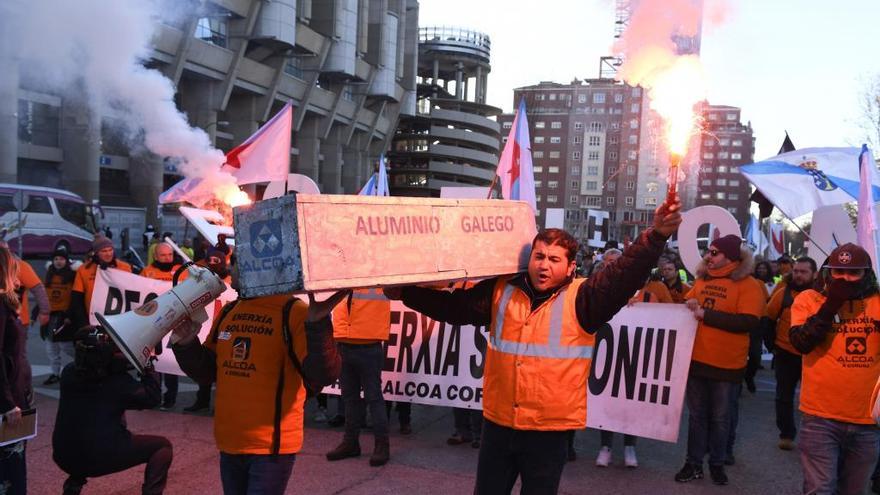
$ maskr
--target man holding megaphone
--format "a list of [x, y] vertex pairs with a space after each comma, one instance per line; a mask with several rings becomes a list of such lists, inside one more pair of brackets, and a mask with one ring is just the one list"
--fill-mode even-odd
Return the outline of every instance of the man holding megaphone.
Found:
[[[188, 320], [189, 324], [176, 326], [170, 339], [172, 349], [183, 371], [200, 384], [217, 383], [215, 414], [215, 437], [220, 453], [221, 479], [225, 495], [253, 492], [271, 494], [283, 494], [291, 474], [296, 454], [301, 449], [303, 440], [303, 407], [307, 389], [319, 390], [337, 379], [341, 366], [332, 335], [333, 331], [329, 315], [333, 307], [348, 295], [349, 291], [340, 291], [324, 301], [318, 302], [309, 294], [309, 305], [286, 294], [237, 300], [227, 304], [215, 320], [209, 335], [203, 344], [198, 339], [200, 322]], [[238, 289], [238, 274], [234, 254], [230, 259], [233, 288]]]

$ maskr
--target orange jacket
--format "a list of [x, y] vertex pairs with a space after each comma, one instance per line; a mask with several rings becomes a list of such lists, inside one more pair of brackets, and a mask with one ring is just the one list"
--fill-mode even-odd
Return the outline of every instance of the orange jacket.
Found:
[[352, 292], [350, 296], [335, 307], [332, 314], [334, 339], [339, 342], [351, 344], [371, 344], [388, 340], [390, 332], [390, 319], [391, 315], [390, 302], [383, 294], [381, 289], [360, 289]]
[[[153, 265], [146, 266], [141, 272], [140, 275], [144, 277], [156, 280], [168, 281], [172, 281], [174, 274], [180, 266], [179, 264], [173, 266], [170, 271], [164, 271]], [[179, 279], [179, 281], [185, 280], [185, 275], [189, 272], [184, 272]]]
[[684, 303], [686, 300], [685, 295], [689, 293], [692, 288], [692, 286], [684, 282], [681, 282], [679, 278], [675, 278], [678, 282], [671, 287], [667, 286], [669, 292], [673, 303]]
[[41, 279], [39, 278], [30, 264], [20, 259], [15, 258], [18, 265], [18, 275], [20, 299], [20, 303], [19, 318], [21, 322], [26, 329], [30, 323], [30, 314], [28, 296], [27, 291], [42, 283]]
[[667, 286], [662, 281], [649, 280], [643, 289], [644, 290], [654, 295], [656, 299], [648, 302], [673, 303], [673, 298]]
[[[306, 396], [306, 389], [288, 354], [281, 323], [283, 307], [290, 295], [278, 295], [251, 299], [240, 299], [215, 325], [204, 345], [216, 353], [217, 383], [214, 429], [216, 442], [220, 451], [231, 454], [271, 454], [276, 418], [275, 404], [280, 404], [280, 416], [277, 424], [280, 431], [279, 454], [297, 453], [301, 448], [303, 440], [303, 407]], [[298, 299], [290, 311], [289, 326], [293, 341], [294, 351], [302, 363], [306, 353], [305, 320], [307, 305]], [[283, 373], [283, 388], [279, 398], [279, 378]]]
[[[697, 278], [693, 287], [686, 297], [687, 299], [696, 298], [702, 307], [724, 313], [752, 315], [758, 318], [763, 317], [765, 310], [765, 291], [760, 287], [761, 283], [752, 277], [748, 276], [735, 280], [729, 277], [707, 278]], [[704, 321], [699, 321], [692, 354], [692, 361], [724, 370], [738, 370], [746, 368], [749, 344], [749, 332], [735, 333], [711, 326]]]
[[[95, 262], [90, 260], [82, 265], [77, 271], [73, 286], [71, 291], [83, 293], [84, 297], [85, 314], [88, 315], [91, 313], [90, 306], [98, 266]], [[119, 270], [131, 273], [131, 266], [127, 263], [117, 259], [115, 268]]]
[[508, 283], [509, 278], [502, 277], [495, 284], [492, 307], [492, 319], [485, 363], [484, 386], [484, 417], [500, 425], [516, 429], [558, 431], [585, 428], [587, 413], [587, 384], [595, 338], [580, 327], [575, 310], [575, 300], [579, 287], [586, 279], [577, 279], [553, 295], [533, 312], [529, 297], [520, 289]]
[[[785, 351], [796, 355], [800, 354], [790, 342], [789, 333], [791, 326], [791, 303], [788, 307], [782, 308], [786, 291], [784, 290], [774, 291], [767, 306], [767, 315], [769, 319], [776, 321], [775, 330], [775, 338], [774, 345], [779, 348]], [[791, 290], [791, 297], [796, 298], [800, 291]]]
[[[870, 414], [872, 391], [880, 375], [880, 333], [875, 330], [874, 321], [880, 319], [880, 295], [876, 294], [866, 299], [845, 302], [838, 314], [839, 322], [834, 322], [821, 344], [803, 356], [802, 383], [800, 398], [800, 410], [805, 413], [829, 419], [858, 424], [874, 424]], [[791, 309], [791, 327], [803, 326], [810, 317], [816, 314], [826, 298], [817, 291], [810, 289], [802, 292], [796, 297]]]

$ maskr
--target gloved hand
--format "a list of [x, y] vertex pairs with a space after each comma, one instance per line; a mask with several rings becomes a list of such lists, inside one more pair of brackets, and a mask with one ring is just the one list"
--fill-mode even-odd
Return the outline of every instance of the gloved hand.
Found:
[[826, 286], [826, 300], [816, 314], [827, 321], [832, 320], [845, 302], [855, 296], [860, 286], [860, 281], [851, 282], [841, 279], [834, 279]]
[[169, 345], [187, 345], [196, 340], [204, 322], [208, 319], [207, 313], [203, 308], [192, 315], [190, 319], [186, 320], [175, 328], [169, 338]]

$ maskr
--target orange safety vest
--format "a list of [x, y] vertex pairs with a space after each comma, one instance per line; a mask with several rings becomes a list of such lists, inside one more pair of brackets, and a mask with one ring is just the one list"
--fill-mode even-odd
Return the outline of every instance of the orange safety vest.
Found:
[[[277, 452], [281, 454], [297, 453], [301, 448], [303, 440], [303, 410], [306, 394], [301, 378], [288, 354], [281, 321], [283, 308], [290, 296], [279, 295], [239, 300], [217, 320], [205, 345], [216, 352], [217, 382], [214, 432], [219, 451], [231, 454], [271, 454], [277, 438]], [[292, 307], [288, 321], [295, 353], [302, 362], [306, 354], [305, 321], [307, 305], [298, 299]]]
[[[81, 266], [77, 271], [72, 290], [83, 294], [84, 296], [86, 315], [91, 314], [90, 306], [98, 265], [93, 261], [89, 261]], [[122, 271], [132, 273], [131, 266], [127, 263], [117, 259], [115, 268]]]
[[334, 338], [339, 342], [351, 344], [370, 344], [388, 340], [390, 332], [390, 321], [391, 315], [390, 302], [384, 295], [380, 288], [354, 290], [347, 300], [337, 305], [332, 312]]
[[52, 276], [46, 287], [47, 295], [49, 302], [51, 312], [62, 311], [67, 311], [70, 305], [72, 286], [73, 288], [73, 281], [64, 284], [62, 275], [57, 274]]
[[41, 279], [39, 278], [30, 264], [16, 257], [14, 259], [18, 266], [18, 280], [19, 282], [18, 293], [20, 301], [19, 318], [26, 330], [30, 323], [30, 318], [29, 301], [27, 291], [42, 283]]
[[[880, 295], [875, 294], [866, 299], [845, 302], [823, 342], [803, 357], [800, 410], [805, 413], [824, 418], [858, 424], [874, 424], [870, 413], [872, 392], [880, 374], [880, 334], [875, 330], [874, 321], [880, 318]], [[791, 309], [792, 326], [802, 326], [808, 318], [816, 314], [824, 302], [826, 297], [811, 289], [802, 292], [796, 297]]]
[[583, 330], [578, 322], [575, 309], [575, 301], [579, 286], [587, 279], [576, 279], [559, 290], [533, 312], [529, 297], [520, 289], [508, 283], [510, 278], [500, 278], [494, 288], [490, 333], [485, 362], [483, 412], [485, 418], [502, 426], [523, 430], [559, 431], [585, 428], [587, 415], [587, 385], [595, 338]]
[[[765, 311], [765, 292], [760, 288], [763, 284], [749, 276], [739, 280], [723, 277], [705, 279], [701, 278], [697, 279], [692, 289], [686, 297], [698, 299], [701, 308], [736, 314], [749, 314], [761, 318]], [[691, 360], [714, 367], [731, 370], [738, 370], [746, 367], [749, 345], [749, 333], [734, 333], [707, 325], [704, 321], [699, 321]]]

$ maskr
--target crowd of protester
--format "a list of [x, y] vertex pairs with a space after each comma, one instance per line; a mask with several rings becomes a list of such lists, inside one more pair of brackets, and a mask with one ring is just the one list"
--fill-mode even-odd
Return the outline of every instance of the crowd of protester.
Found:
[[[711, 241], [695, 274], [688, 273], [677, 253], [656, 240], [651, 264], [621, 304], [652, 303], [682, 304], [692, 312], [698, 326], [685, 394], [687, 447], [684, 466], [670, 478], [683, 483], [703, 478], [706, 459], [711, 481], [721, 486], [730, 482], [725, 467], [733, 464], [742, 389], [756, 394], [755, 374], [766, 365], [776, 377], [775, 411], [781, 451], [798, 449], [804, 477], [804, 493], [861, 493], [870, 477], [874, 493], [880, 493], [877, 429], [866, 407], [877, 376], [875, 367], [843, 367], [833, 361], [852, 351], [854, 334], [865, 347], [875, 349], [879, 333], [856, 324], [880, 319], [880, 297], [868, 254], [851, 243], [837, 248], [821, 265], [809, 257], [756, 259], [738, 236], [730, 235]], [[235, 301], [216, 313], [211, 337], [199, 343], [196, 324], [174, 336], [172, 349], [183, 371], [200, 385], [196, 401], [183, 412], [214, 414], [224, 493], [243, 493], [264, 488], [269, 493], [283, 493], [302, 440], [305, 396], [340, 377], [342, 395], [336, 400], [319, 393], [313, 421], [343, 430], [340, 444], [325, 455], [330, 462], [361, 456], [360, 430], [369, 427], [375, 443], [368, 464], [380, 467], [391, 460], [390, 423], [394, 404], [382, 398], [383, 343], [390, 337], [389, 298], [402, 298], [407, 305], [436, 318], [456, 319], [445, 311], [449, 302], [470, 307], [491, 294], [494, 281], [446, 291], [409, 288], [401, 292], [362, 290], [340, 292], [324, 303], [305, 303], [282, 296]], [[60, 385], [61, 397], [53, 439], [54, 461], [68, 474], [63, 493], [78, 494], [88, 479], [146, 463], [142, 493], [162, 493], [172, 459], [172, 445], [167, 438], [129, 433], [122, 417], [125, 409], [177, 410], [178, 377], [147, 370], [135, 380], [108, 338], [88, 323], [88, 310], [97, 270], [111, 267], [170, 282], [185, 260], [165, 241], [171, 234], [144, 236], [145, 266], [120, 260], [106, 229], [82, 261], [74, 261], [64, 249], [54, 252], [41, 281], [29, 266], [0, 244], [0, 344], [4, 359], [0, 371], [0, 407], [5, 421], [15, 425], [34, 402], [25, 343], [27, 329], [33, 316], [49, 359], [50, 371], [42, 386]], [[448, 446], [468, 445], [481, 450], [476, 493], [487, 493], [488, 486], [511, 485], [509, 467], [485, 456], [510, 456], [504, 444], [521, 425], [476, 410], [454, 409]], [[223, 322], [240, 314], [263, 315], [283, 314], [275, 340], [255, 341], [249, 351], [262, 361], [283, 363], [270, 380], [250, 388], [218, 371], [218, 355], [235, 342], [224, 336]], [[611, 242], [602, 249], [568, 248], [572, 269], [565, 284], [618, 279], [626, 265], [628, 279], [636, 276], [632, 247]], [[215, 246], [198, 237], [181, 244], [182, 253], [235, 286], [233, 250], [222, 237]], [[26, 493], [25, 441], [0, 447], [0, 487], [7, 493]], [[614, 463], [614, 433], [600, 430], [595, 466], [606, 467]], [[558, 441], [567, 446], [560, 462], [575, 460], [574, 436], [585, 425], [573, 420]], [[624, 466], [637, 469], [636, 437], [622, 434]], [[400, 434], [412, 434], [410, 403], [397, 403]], [[106, 428], [81, 428], [84, 416], [103, 418]], [[543, 480], [540, 488], [553, 492], [563, 468], [556, 464], [557, 477]], [[800, 431], [794, 417], [798, 383], [802, 383]], [[464, 311], [478, 324], [488, 324], [491, 314]], [[218, 388], [215, 409], [210, 408], [213, 384]], [[548, 236], [549, 247], [564, 242]], [[527, 468], [518, 468], [523, 479], [525, 491]], [[28, 309], [28, 290], [36, 307]]]

